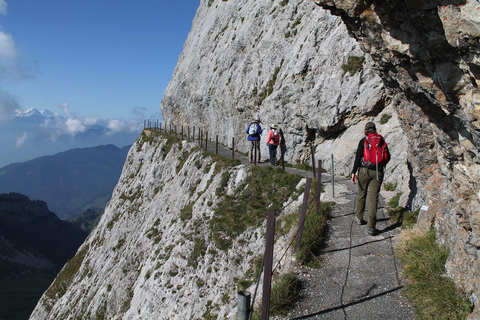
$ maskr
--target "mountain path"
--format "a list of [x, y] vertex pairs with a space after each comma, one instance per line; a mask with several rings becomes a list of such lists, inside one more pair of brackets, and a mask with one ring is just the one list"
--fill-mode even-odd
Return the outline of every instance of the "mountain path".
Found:
[[[300, 298], [287, 316], [270, 317], [277, 320], [296, 319], [369, 320], [405, 320], [414, 319], [414, 309], [401, 294], [402, 285], [399, 273], [399, 266], [394, 254], [393, 237], [400, 232], [399, 225], [392, 223], [386, 215], [384, 200], [380, 199], [377, 214], [377, 228], [381, 232], [375, 236], [367, 235], [367, 227], [356, 224], [353, 220], [354, 216], [357, 187], [348, 179], [336, 176], [332, 185], [331, 176], [321, 174], [327, 179], [322, 179], [324, 191], [321, 200], [336, 202], [327, 220], [327, 235], [321, 257], [322, 263], [319, 269], [300, 266], [294, 271], [298, 276], [301, 285]], [[288, 167], [285, 171], [305, 177], [313, 177], [313, 173]], [[222, 145], [218, 145], [218, 154], [232, 158], [232, 150]], [[248, 163], [248, 157], [235, 151], [234, 156], [243, 163]], [[207, 144], [208, 151], [217, 152], [214, 141]], [[256, 165], [271, 166], [264, 161]]]
[[322, 201], [335, 201], [335, 205], [327, 220], [327, 238], [321, 257], [322, 263], [320, 269], [315, 269], [302, 266], [295, 271], [300, 280], [301, 286], [300, 299], [286, 317], [277, 317], [273, 319], [360, 319], [378, 320], [393, 319], [414, 319], [413, 307], [405, 300], [401, 293], [402, 285], [399, 274], [399, 266], [394, 254], [393, 237], [399, 233], [398, 225], [391, 223], [385, 213], [384, 203], [380, 200], [377, 216], [377, 228], [381, 232], [376, 236], [368, 236], [366, 226], [357, 225], [354, 221], [354, 209], [357, 191], [357, 186], [351, 183], [349, 179], [335, 177], [335, 197], [332, 196], [331, 185], [325, 184], [325, 191], [322, 195]]

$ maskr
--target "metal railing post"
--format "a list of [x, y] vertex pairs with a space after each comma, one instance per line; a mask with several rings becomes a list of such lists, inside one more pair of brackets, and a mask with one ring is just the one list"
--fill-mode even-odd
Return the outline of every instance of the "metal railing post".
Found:
[[246, 291], [239, 291], [237, 297], [237, 320], [248, 320], [250, 308], [250, 296], [251, 296], [250, 292]]
[[317, 170], [318, 168], [317, 186], [317, 193], [316, 197], [317, 207], [317, 213], [319, 213], [320, 209], [321, 188], [321, 183], [322, 165], [322, 160], [318, 160], [318, 165]]
[[307, 178], [304, 192], [303, 201], [301, 212], [299, 220], [298, 233], [297, 231], [295, 246], [295, 251], [297, 251], [301, 244], [302, 235], [305, 221], [307, 208], [308, 204], [308, 200], [310, 192], [310, 188], [312, 180], [312, 178]]

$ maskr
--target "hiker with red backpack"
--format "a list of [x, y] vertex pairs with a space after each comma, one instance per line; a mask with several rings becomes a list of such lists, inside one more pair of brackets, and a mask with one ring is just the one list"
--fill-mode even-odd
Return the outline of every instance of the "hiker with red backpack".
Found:
[[[356, 154], [354, 166], [352, 171], [351, 180], [354, 184], [358, 182], [358, 194], [356, 202], [356, 214], [355, 221], [361, 225], [367, 224], [369, 235], [376, 235], [380, 232], [376, 229], [377, 211], [377, 207], [379, 194], [384, 175], [385, 167], [390, 159], [390, 155], [387, 144], [382, 136], [377, 133], [375, 124], [369, 121], [365, 126], [365, 137], [360, 140]], [[366, 201], [368, 206], [368, 224], [363, 218]]]

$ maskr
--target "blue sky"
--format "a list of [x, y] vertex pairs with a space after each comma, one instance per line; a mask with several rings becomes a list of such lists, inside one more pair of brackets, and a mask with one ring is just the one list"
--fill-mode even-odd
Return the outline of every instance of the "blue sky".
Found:
[[62, 113], [66, 106], [78, 116], [108, 119], [132, 117], [132, 110], [142, 110], [148, 116], [159, 112], [159, 105], [165, 89], [168, 84], [189, 31], [200, 0], [167, 1], [163, 0], [82, 0], [0, 0], [0, 115], [5, 115], [16, 107], [25, 110], [34, 107], [40, 110], [48, 109], [53, 112]]

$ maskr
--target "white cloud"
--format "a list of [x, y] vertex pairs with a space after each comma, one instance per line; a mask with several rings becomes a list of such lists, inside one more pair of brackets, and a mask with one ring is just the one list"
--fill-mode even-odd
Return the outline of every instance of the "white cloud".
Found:
[[116, 119], [114, 120], [110, 120], [108, 123], [107, 127], [110, 131], [109, 134], [117, 133], [123, 131], [128, 128], [127, 127], [126, 124], [121, 120]]
[[89, 126], [91, 126], [97, 123], [99, 121], [95, 118], [89, 117], [85, 117], [83, 121], [84, 125]]
[[58, 106], [62, 109], [64, 109], [63, 110], [65, 117], [70, 118], [77, 118], [76, 113], [72, 111], [69, 107], [67, 103], [64, 103]]
[[[16, 45], [12, 35], [4, 31], [0, 25], [0, 75], [6, 78], [15, 80], [22, 79], [32, 78], [36, 72], [37, 66], [37, 62], [33, 60], [30, 66], [30, 62], [26, 65], [16, 47]], [[4, 0], [0, 0], [0, 15], [6, 15], [7, 11], [7, 4]]]
[[14, 115], [16, 110], [19, 109], [19, 104], [16, 97], [1, 89], [0, 87], [0, 120], [4, 120], [9, 118], [13, 115]]
[[2, 31], [0, 31], [0, 56], [3, 61], [4, 64], [11, 64], [15, 63], [18, 58], [18, 51], [17, 51], [15, 43], [11, 34], [4, 33], [2, 29]]
[[0, 26], [0, 74], [8, 78], [18, 79], [23, 77], [22, 75], [24, 72], [21, 67], [20, 58], [14, 41], [12, 35], [4, 32]]
[[23, 145], [27, 138], [27, 132], [24, 131], [22, 134], [22, 136], [17, 139], [16, 144], [16, 148], [18, 148], [22, 145]]
[[86, 131], [86, 127], [84, 126], [80, 120], [76, 119], [67, 119], [65, 123], [67, 132], [72, 136], [73, 136], [78, 133], [81, 133]]
[[0, 0], [0, 14], [2, 15], [6, 15], [7, 11], [7, 4], [4, 0]]

